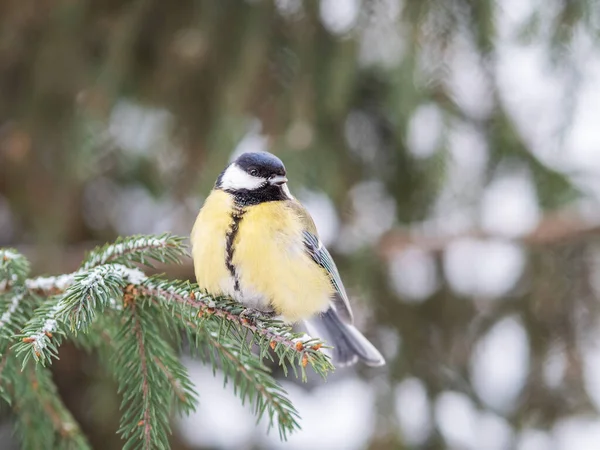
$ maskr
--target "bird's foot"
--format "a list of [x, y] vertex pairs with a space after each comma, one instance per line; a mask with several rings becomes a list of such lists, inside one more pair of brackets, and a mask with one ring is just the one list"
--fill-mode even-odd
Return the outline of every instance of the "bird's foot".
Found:
[[243, 320], [248, 320], [252, 322], [256, 322], [256, 320], [265, 319], [270, 319], [276, 316], [275, 311], [271, 310], [261, 310], [253, 308], [245, 308], [240, 314], [240, 318]]

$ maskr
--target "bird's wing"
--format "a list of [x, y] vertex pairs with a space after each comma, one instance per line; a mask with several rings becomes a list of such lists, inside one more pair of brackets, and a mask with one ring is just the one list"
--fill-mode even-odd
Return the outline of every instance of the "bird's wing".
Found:
[[317, 236], [307, 231], [304, 231], [304, 241], [306, 249], [316, 263], [325, 269], [330, 278], [332, 284], [336, 292], [333, 300], [333, 304], [337, 313], [347, 323], [353, 323], [353, 316], [347, 295], [343, 284], [336, 266], [329, 252], [323, 245]]
[[315, 262], [324, 269], [327, 273], [335, 290], [335, 295], [333, 299], [333, 305], [335, 310], [345, 323], [353, 324], [353, 316], [347, 294], [336, 266], [331, 255], [319, 239], [314, 222], [304, 207], [298, 201], [289, 201], [292, 207], [303, 222], [304, 226], [303, 236], [305, 249]]

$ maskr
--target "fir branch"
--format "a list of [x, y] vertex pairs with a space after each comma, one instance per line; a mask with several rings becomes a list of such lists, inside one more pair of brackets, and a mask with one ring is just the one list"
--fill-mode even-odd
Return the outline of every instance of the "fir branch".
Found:
[[293, 333], [291, 327], [279, 321], [266, 318], [259, 318], [251, 322], [240, 315], [246, 309], [241, 305], [225, 298], [214, 298], [194, 291], [188, 283], [166, 281], [158, 277], [150, 277], [139, 287], [140, 293], [149, 297], [161, 299], [167, 307], [175, 304], [184, 308], [183, 317], [200, 313], [205, 316], [226, 323], [218, 323], [219, 328], [224, 327], [230, 329], [233, 324], [237, 328], [245, 329], [252, 333], [254, 341], [262, 349], [261, 354], [266, 356], [266, 350], [271, 346], [279, 358], [279, 363], [286, 371], [288, 363], [295, 372], [297, 365], [301, 368], [303, 380], [306, 380], [305, 366], [309, 363], [317, 373], [323, 376], [334, 369], [328, 356], [318, 350], [324, 345], [320, 340], [309, 338], [305, 340], [300, 340], [303, 334]]
[[[44, 365], [57, 355], [62, 339], [67, 338], [88, 351], [97, 350], [103, 364], [114, 374], [123, 397], [120, 433], [126, 441], [125, 449], [168, 448], [169, 416], [174, 404], [183, 412], [193, 411], [196, 395], [186, 369], [179, 361], [174, 347], [181, 346], [181, 331], [185, 332], [194, 344], [192, 350], [204, 349], [199, 354], [224, 371], [225, 381], [232, 380], [235, 391], [244, 402], [249, 399], [259, 420], [263, 415], [269, 416], [269, 428], [276, 422], [282, 439], [298, 428], [298, 415], [283, 389], [276, 381], [263, 361], [265, 357], [272, 359], [271, 349], [286, 373], [291, 368], [298, 377], [298, 368], [304, 381], [308, 364], [321, 376], [334, 369], [328, 357], [319, 350], [323, 342], [293, 332], [289, 325], [266, 317], [245, 318], [245, 306], [226, 298], [215, 298], [201, 293], [190, 282], [168, 281], [158, 277], [149, 278], [132, 264], [176, 260], [185, 253], [181, 238], [165, 235], [127, 238], [93, 251], [80, 270], [70, 274], [26, 279], [30, 267], [23, 257], [11, 250], [0, 250], [0, 394], [12, 402], [23, 434], [34, 422], [40, 428], [31, 439], [25, 437], [24, 446], [31, 448], [56, 444], [54, 448], [87, 448], [79, 431], [67, 433], [73, 422], [63, 405]], [[25, 377], [20, 374], [36, 367], [34, 372]], [[252, 345], [259, 347], [259, 355], [252, 352]]]
[[[168, 234], [157, 236], [136, 236], [125, 238], [120, 238], [113, 244], [107, 244], [92, 251], [87, 257], [80, 270], [72, 273], [56, 276], [43, 276], [25, 280], [26, 288], [43, 295], [55, 295], [63, 292], [74, 283], [76, 277], [89, 272], [90, 269], [106, 264], [129, 266], [131, 262], [138, 262], [151, 267], [151, 260], [178, 263], [181, 256], [185, 255], [185, 248], [182, 238]], [[2, 287], [2, 276], [0, 272], [0, 292]]]
[[12, 406], [17, 418], [16, 424], [22, 441], [22, 448], [35, 450], [42, 448], [47, 448], [71, 450], [90, 449], [89, 444], [75, 420], [59, 398], [52, 376], [47, 368], [30, 364], [21, 370], [19, 361], [13, 354], [7, 352], [4, 356], [2, 362], [2, 386], [6, 389], [4, 395]]
[[57, 314], [60, 309], [60, 297], [49, 297], [40, 307], [36, 309], [32, 317], [26, 322], [21, 333], [15, 336], [19, 341], [12, 347], [17, 355], [23, 357], [23, 367], [25, 367], [31, 357], [43, 364], [51, 358], [57, 357], [58, 352], [58, 348], [62, 340], [63, 330], [59, 328], [59, 324]]
[[[2, 375], [3, 372], [8, 362], [8, 359], [10, 355], [10, 349], [3, 353], [1, 358], [0, 361], [0, 380], [3, 380]], [[2, 386], [0, 383], [0, 388], [1, 390]]]
[[[299, 428], [298, 421], [299, 415], [287, 397], [287, 393], [273, 378], [268, 367], [263, 364], [261, 358], [254, 354], [246, 352], [241, 352], [239, 344], [220, 335], [218, 326], [198, 319], [197, 313], [184, 316], [180, 313], [174, 312], [172, 317], [185, 323], [189, 341], [194, 343], [192, 353], [197, 354], [213, 363], [213, 370], [216, 370], [214, 355], [218, 357], [221, 363], [220, 367], [225, 374], [225, 383], [231, 378], [234, 384], [234, 392], [238, 394], [243, 405], [247, 398], [255, 406], [258, 422], [267, 410], [269, 417], [269, 429], [273, 426], [276, 416], [281, 439], [286, 440], [288, 434]], [[198, 351], [203, 347], [201, 343], [206, 343], [208, 356]], [[162, 306], [155, 298], [151, 301], [158, 307]]]
[[25, 280], [25, 286], [30, 290], [42, 295], [46, 296], [59, 294], [65, 291], [74, 281], [76, 276], [84, 272], [82, 271], [78, 271], [73, 273], [56, 276], [42, 276]]
[[[86, 350], [97, 349], [105, 367], [110, 367], [114, 364], [117, 342], [115, 338], [119, 331], [115, 326], [115, 322], [119, 322], [119, 312], [121, 310], [113, 308], [110, 314], [99, 317], [87, 333], [81, 333], [73, 338], [76, 345]], [[177, 410], [186, 414], [195, 410], [197, 394], [185, 368], [173, 353], [162, 354], [160, 358], [154, 355], [153, 363], [157, 365], [168, 379], [172, 388], [173, 397], [176, 401]], [[180, 332], [177, 337], [181, 338]], [[115, 367], [112, 372], [116, 372]]]
[[9, 291], [4, 294], [0, 294], [0, 311], [2, 311], [2, 315], [0, 317], [0, 350], [3, 346], [3, 343], [9, 340], [15, 332], [22, 317], [23, 301], [26, 296], [26, 291], [21, 288], [16, 288]]
[[0, 292], [9, 289], [10, 285], [19, 284], [27, 277], [30, 268], [28, 260], [14, 249], [0, 249]]
[[80, 272], [74, 276], [73, 282], [67, 289], [58, 307], [59, 317], [70, 322], [70, 327], [73, 332], [87, 328], [94, 320], [96, 313], [103, 311], [105, 307], [111, 303], [111, 299], [121, 298], [123, 288], [130, 283], [136, 284], [141, 282], [147, 277], [139, 269], [129, 268], [121, 264], [110, 264], [94, 267], [89, 270]]
[[11, 357], [11, 352], [8, 348], [2, 355], [0, 359], [0, 396], [8, 403], [12, 402], [6, 391], [8, 383], [8, 377], [4, 376], [3, 374], [7, 366], [9, 361], [9, 357]]
[[[153, 309], [132, 300], [122, 312], [123, 323], [115, 339], [115, 355], [110, 366], [114, 373], [119, 386], [119, 392], [123, 394], [121, 426], [119, 432], [126, 440], [125, 449], [168, 448], [168, 437], [170, 433], [169, 418], [173, 395], [169, 373], [179, 380], [184, 379], [180, 384], [184, 394], [188, 399], [187, 403], [192, 408], [195, 396], [185, 369], [178, 360], [173, 350], [161, 336]], [[158, 359], [169, 370], [165, 371], [157, 364], [153, 364]]]
[[182, 238], [168, 234], [153, 236], [155, 235], [146, 236], [137, 235], [125, 238], [119, 238], [114, 244], [107, 244], [92, 251], [87, 257], [82, 265], [82, 269], [85, 270], [101, 265], [109, 263], [118, 263], [126, 265], [133, 262], [140, 263], [152, 267], [152, 261], [178, 263], [180, 259], [185, 253], [185, 247]]
[[234, 381], [234, 391], [238, 393], [243, 403], [248, 397], [255, 408], [258, 422], [266, 411], [269, 417], [269, 429], [273, 426], [277, 417], [279, 434], [281, 439], [286, 440], [288, 434], [300, 428], [298, 423], [299, 415], [287, 396], [287, 392], [274, 380], [269, 370], [255, 354], [240, 352], [238, 346], [229, 344], [218, 336], [218, 330], [199, 335], [204, 337], [220, 359], [223, 371]]
[[150, 449], [152, 444], [151, 433], [153, 424], [150, 420], [151, 408], [150, 400], [149, 383], [148, 377], [149, 377], [147, 362], [146, 360], [147, 356], [139, 318], [136, 314], [136, 306], [134, 302], [131, 306], [132, 316], [134, 319], [134, 332], [138, 347], [140, 358], [140, 366], [142, 378], [142, 387], [143, 416], [142, 423], [137, 424], [143, 426], [144, 431], [143, 433], [144, 449]]
[[85, 440], [76, 422], [64, 406], [58, 399], [55, 386], [51, 379], [51, 375], [47, 369], [40, 368], [37, 371], [31, 364], [26, 371], [28, 380], [32, 387], [36, 399], [52, 422], [54, 428], [62, 439], [69, 440], [79, 441], [77, 447], [72, 448], [81, 448]]
[[93, 324], [88, 328], [86, 332], [75, 335], [70, 335], [69, 338], [75, 346], [89, 353], [93, 351], [97, 352], [99, 357], [107, 361], [114, 355], [116, 346], [114, 338], [117, 334], [120, 327], [118, 309], [111, 308], [110, 312], [98, 316]]
[[[97, 314], [103, 311], [106, 306], [117, 305], [116, 299], [123, 298], [123, 288], [130, 283], [140, 283], [147, 277], [138, 269], [132, 269], [119, 264], [111, 264], [92, 268], [87, 271], [82, 271], [73, 275], [72, 282], [66, 289], [62, 295], [48, 301], [35, 311], [34, 316], [26, 323], [22, 333], [16, 336], [21, 340], [15, 347], [18, 354], [24, 354], [24, 363], [30, 356], [44, 364], [52, 358], [57, 357], [58, 349], [62, 336], [68, 330], [62, 324], [69, 323], [69, 331], [76, 333], [81, 330], [85, 331], [95, 319]], [[46, 289], [42, 292], [58, 292], [51, 283], [43, 282]], [[25, 283], [31, 285], [38, 286], [41, 284]]]
[[[194, 308], [197, 313], [202, 311], [252, 332], [255, 342], [264, 350], [268, 344], [273, 349], [279, 358], [279, 363], [287, 373], [288, 365], [295, 371], [300, 367], [304, 381], [306, 377], [305, 368], [308, 362], [318, 374], [324, 376], [334, 369], [328, 356], [318, 350], [325, 345], [319, 339], [301, 338], [303, 334], [293, 333], [291, 327], [279, 321], [264, 317], [252, 323], [239, 315], [246, 309], [241, 305], [225, 298], [215, 298], [194, 292], [188, 282], [168, 281], [156, 276], [148, 278], [140, 271], [115, 264], [91, 269], [106, 273], [110, 273], [110, 267], [116, 268], [115, 273], [120, 273], [124, 282], [119, 284], [121, 288], [130, 280], [144, 296], [161, 298], [168, 306], [174, 301], [180, 305]], [[93, 306], [99, 306], [91, 301], [92, 310], [86, 309], [90, 307], [90, 302], [83, 302], [80, 288], [72, 287], [77, 280], [85, 279], [84, 286], [88, 282], [95, 287], [102, 286], [95, 274], [90, 278], [86, 278], [87, 271], [72, 273], [72, 285], [67, 287], [67, 293], [72, 292], [69, 302], [75, 311], [79, 311], [71, 302], [79, 303], [89, 315], [90, 323], [95, 315]], [[59, 292], [59, 283], [65, 288], [64, 283], [68, 282], [68, 277], [47, 278], [38, 282], [39, 278], [25, 284], [36, 289], [44, 287], [42, 292], [50, 294]], [[100, 295], [100, 303], [108, 301], [111, 306], [119, 308], [114, 299], [120, 296], [116, 293], [112, 296]], [[68, 308], [61, 306], [61, 315], [68, 314]], [[32, 336], [20, 336], [26, 338]], [[263, 351], [262, 356], [267, 354]]]
[[158, 357], [154, 356], [154, 363], [158, 366], [168, 379], [175, 395], [179, 401], [180, 405], [185, 405], [185, 407], [189, 406], [189, 399], [185, 391], [182, 387], [179, 379], [172, 373], [167, 368], [160, 360]]

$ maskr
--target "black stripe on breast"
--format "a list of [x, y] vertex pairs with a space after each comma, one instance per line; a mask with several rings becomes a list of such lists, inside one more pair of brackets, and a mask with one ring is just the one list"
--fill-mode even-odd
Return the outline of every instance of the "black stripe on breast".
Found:
[[239, 291], [239, 279], [234, 264], [233, 266], [234, 243], [236, 237], [239, 230], [239, 225], [246, 210], [235, 208], [231, 216], [232, 221], [230, 228], [226, 236], [226, 258], [225, 263], [227, 268], [234, 280], [234, 287], [235, 291]]

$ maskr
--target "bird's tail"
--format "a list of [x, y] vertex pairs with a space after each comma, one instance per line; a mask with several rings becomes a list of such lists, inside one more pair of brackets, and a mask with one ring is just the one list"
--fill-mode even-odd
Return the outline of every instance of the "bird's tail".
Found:
[[332, 346], [333, 357], [333, 361], [336, 366], [344, 366], [351, 365], [360, 360], [370, 366], [380, 366], [386, 363], [381, 353], [352, 325], [344, 323], [337, 314], [334, 309], [330, 308], [325, 312], [305, 322], [307, 330], [313, 337], [319, 337], [327, 344]]

